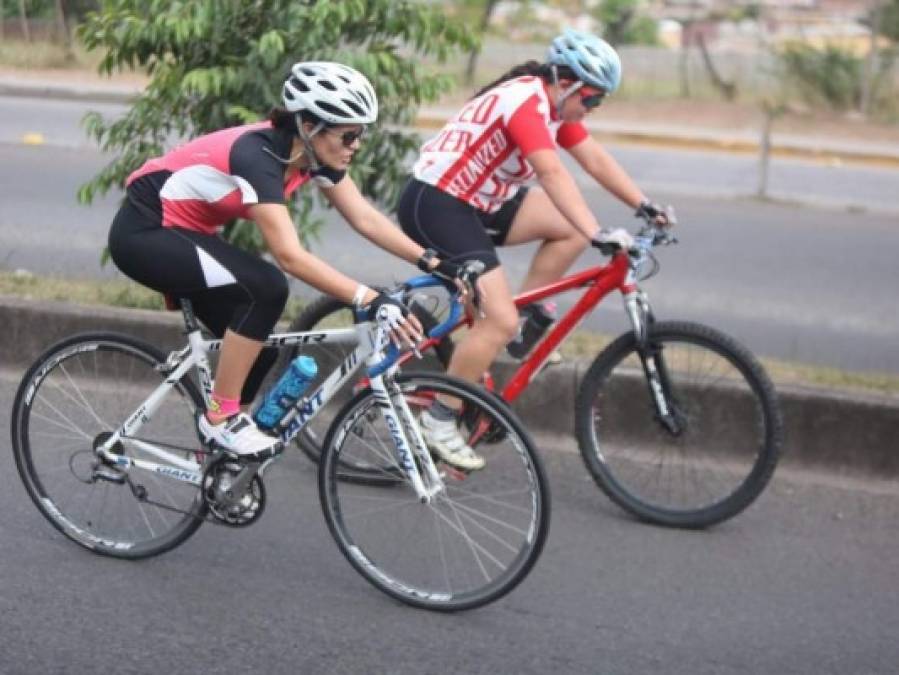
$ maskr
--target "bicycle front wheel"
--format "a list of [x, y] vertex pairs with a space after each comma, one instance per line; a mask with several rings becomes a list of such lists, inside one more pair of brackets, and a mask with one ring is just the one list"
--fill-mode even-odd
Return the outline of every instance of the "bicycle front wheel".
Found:
[[684, 322], [659, 322], [652, 326], [648, 342], [648, 358], [659, 373], [670, 415], [661, 417], [632, 332], [620, 336], [597, 357], [583, 378], [576, 404], [576, 434], [585, 464], [601, 489], [617, 504], [643, 520], [668, 526], [702, 529], [739, 514], [761, 494], [772, 475], [782, 451], [783, 423], [775, 390], [761, 365], [745, 347], [717, 330], [699, 324]]
[[460, 399], [466, 410], [475, 410], [483, 419], [482, 430], [492, 424], [506, 432], [502, 442], [487, 444], [470, 435], [467, 442], [486, 460], [486, 467], [468, 474], [439, 464], [443, 489], [423, 504], [407, 479], [388, 490], [339, 480], [340, 463], [346, 459], [391, 466], [391, 476], [406, 476], [395, 457], [392, 433], [380, 412], [380, 403], [369, 388], [357, 394], [338, 415], [327, 436], [319, 472], [319, 488], [325, 519], [342, 553], [359, 573], [380, 590], [405, 603], [432, 610], [453, 611], [477, 607], [502, 597], [520, 583], [536, 562], [547, 536], [550, 506], [548, 487], [543, 466], [529, 436], [509, 409], [501, 400], [467, 383], [447, 376], [412, 373], [398, 376], [392, 386], [398, 388], [413, 416], [403, 422], [407, 429], [417, 424], [417, 415], [441, 393]]
[[[125, 335], [99, 333], [74, 336], [53, 346], [38, 359], [25, 376], [16, 394], [11, 423], [13, 449], [18, 470], [28, 493], [42, 514], [67, 537], [94, 552], [122, 558], [142, 558], [165, 552], [187, 539], [201, 525], [205, 508], [198, 485], [178, 481], [165, 475], [133, 468], [125, 474], [99, 462], [94, 449], [122, 427], [130, 416], [144, 413], [141, 405], [166, 376], [158, 367], [166, 361], [161, 351]], [[161, 448], [193, 463], [198, 463], [200, 447], [194, 417], [203, 402], [192, 383], [185, 378], [175, 384], [151, 419], [146, 419], [138, 438], [122, 438], [112, 451], [132, 458], [163, 462], [147, 449]]]

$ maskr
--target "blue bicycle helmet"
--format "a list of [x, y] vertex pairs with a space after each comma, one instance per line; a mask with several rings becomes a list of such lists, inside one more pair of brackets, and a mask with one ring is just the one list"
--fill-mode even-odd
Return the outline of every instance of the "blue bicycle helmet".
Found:
[[614, 92], [620, 84], [622, 69], [620, 59], [613, 47], [599, 37], [567, 28], [564, 33], [554, 39], [547, 53], [547, 62], [554, 65], [569, 66], [580, 80], [590, 86], [601, 89], [608, 93]]

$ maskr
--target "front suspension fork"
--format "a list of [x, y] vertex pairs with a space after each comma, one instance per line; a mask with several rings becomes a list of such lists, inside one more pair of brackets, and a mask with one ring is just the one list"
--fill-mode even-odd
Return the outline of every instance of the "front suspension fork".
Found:
[[635, 338], [637, 350], [646, 379], [650, 397], [655, 407], [657, 420], [669, 432], [675, 436], [683, 432], [683, 419], [676, 409], [675, 401], [672, 391], [672, 384], [663, 354], [663, 345], [651, 339], [655, 320], [647, 295], [641, 290], [632, 290], [624, 295], [625, 308], [631, 323]]

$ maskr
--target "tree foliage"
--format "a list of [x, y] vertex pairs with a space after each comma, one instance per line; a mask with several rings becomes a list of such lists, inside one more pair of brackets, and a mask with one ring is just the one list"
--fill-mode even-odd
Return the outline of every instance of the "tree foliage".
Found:
[[656, 44], [658, 40], [656, 23], [652, 18], [642, 13], [640, 0], [601, 0], [595, 11], [595, 16], [601, 23], [603, 27], [603, 38], [613, 45], [630, 44]]
[[[380, 100], [379, 122], [355, 157], [350, 172], [365, 194], [384, 203], [393, 204], [404, 176], [404, 160], [417, 146], [417, 137], [389, 127], [411, 123], [421, 102], [434, 100], [453, 84], [446, 75], [429, 74], [420, 64], [423, 57], [442, 62], [455, 52], [471, 49], [473, 38], [468, 29], [446, 18], [437, 6], [402, 0], [102, 0], [100, 11], [89, 14], [77, 33], [87, 48], [102, 50], [101, 73], [135, 68], [151, 76], [147, 87], [122, 118], [110, 122], [93, 112], [84, 119], [87, 133], [116, 158], [78, 192], [84, 203], [116, 186], [122, 186], [129, 173], [177, 139], [191, 137], [231, 125], [259, 120], [280, 100], [281, 87], [292, 63], [303, 60], [330, 60], [349, 64], [370, 77]], [[256, 228], [236, 222], [228, 227], [225, 235], [240, 245], [256, 249], [262, 244]], [[301, 190], [298, 204], [292, 206], [303, 236], [311, 223], [313, 191]]]
[[880, 33], [894, 42], [899, 43], [899, 0], [891, 0], [883, 5], [882, 14], [880, 25]]
[[[24, 5], [28, 17], [35, 19], [52, 19], [56, 10], [56, 0], [25, 0]], [[78, 19], [84, 16], [88, 11], [96, 11], [100, 0], [64, 0], [63, 5], [66, 15]], [[18, 16], [21, 10], [22, 0], [0, 0], [0, 11], [3, 17], [10, 18]]]
[[799, 42], [784, 47], [777, 54], [786, 82], [805, 102], [816, 105], [822, 104], [837, 110], [849, 110], [856, 106], [861, 95], [862, 69], [862, 60], [851, 53], [835, 46], [827, 46], [820, 49]]

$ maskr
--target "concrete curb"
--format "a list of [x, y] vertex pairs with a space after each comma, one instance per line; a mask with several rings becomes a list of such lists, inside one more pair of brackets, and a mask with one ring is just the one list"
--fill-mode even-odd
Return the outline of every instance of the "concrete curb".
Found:
[[[646, 145], [684, 149], [705, 150], [745, 154], [759, 154], [759, 138], [752, 132], [715, 131], [703, 132], [686, 127], [666, 127], [650, 125], [631, 125], [608, 121], [592, 121], [587, 125], [593, 135], [604, 142]], [[782, 136], [774, 133], [770, 153], [774, 156], [830, 162], [844, 162], [899, 169], [899, 149], [859, 144], [850, 145], [825, 139]], [[87, 100], [109, 103], [126, 103], [138, 96], [141, 90], [138, 86], [83, 84], [77, 85], [11, 77], [0, 77], [0, 96], [41, 97], [69, 100]], [[415, 127], [421, 129], [439, 129], [456, 110], [430, 107], [421, 109], [414, 123]]]
[[[899, 477], [899, 454], [892, 439], [899, 429], [899, 402], [863, 398], [842, 393], [792, 389], [779, 391], [784, 412], [786, 433], [785, 462], [847, 476], [890, 478]], [[165, 350], [184, 345], [180, 314], [79, 305], [62, 302], [42, 302], [0, 295], [0, 324], [6, 328], [0, 332], [0, 366], [22, 373], [51, 344], [79, 332], [113, 331], [137, 336]], [[564, 434], [572, 434], [576, 392], [582, 374], [589, 364], [584, 361], [547, 368], [540, 374], [516, 407], [518, 414], [535, 431]], [[720, 419], [709, 422], [717, 438], [726, 440], [728, 432], [726, 403], [722, 403]], [[498, 364], [496, 375], [502, 381], [511, 370], [512, 363]]]

